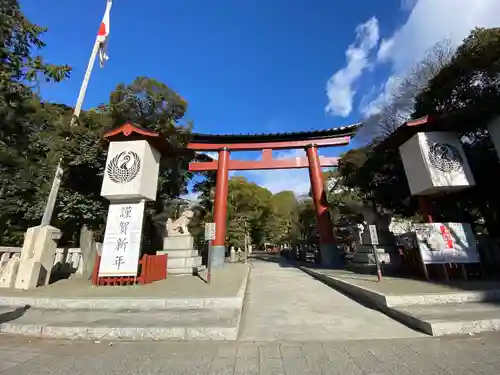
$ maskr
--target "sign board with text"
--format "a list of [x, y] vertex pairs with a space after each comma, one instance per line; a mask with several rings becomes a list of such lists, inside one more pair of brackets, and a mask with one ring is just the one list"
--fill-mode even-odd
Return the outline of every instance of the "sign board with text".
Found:
[[109, 208], [99, 270], [99, 277], [112, 276], [137, 276], [141, 245], [145, 200], [137, 203], [111, 203]]
[[414, 224], [418, 247], [424, 264], [464, 263], [479, 263], [480, 259], [476, 244], [476, 240], [471, 227], [469, 223], [425, 223], [423, 224]]
[[210, 223], [205, 223], [205, 240], [210, 241], [215, 239], [216, 224], [212, 222]]
[[377, 231], [376, 225], [369, 225], [369, 229], [371, 242], [372, 245], [378, 245], [379, 243]]

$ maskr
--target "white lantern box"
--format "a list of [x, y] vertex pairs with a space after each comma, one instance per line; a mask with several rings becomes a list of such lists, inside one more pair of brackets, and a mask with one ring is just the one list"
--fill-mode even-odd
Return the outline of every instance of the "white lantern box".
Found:
[[405, 171], [412, 195], [432, 195], [436, 193], [458, 191], [474, 185], [475, 184], [473, 176], [461, 143], [455, 132], [419, 132], [399, 147], [399, 151], [401, 156]]
[[488, 127], [488, 131], [490, 135], [490, 137], [493, 143], [497, 153], [500, 157], [500, 117], [496, 117]]
[[160, 157], [160, 153], [155, 149], [145, 140], [135, 140], [133, 141], [121, 141], [111, 142], [109, 147], [101, 193], [101, 195], [111, 201], [122, 200], [135, 200], [139, 199], [156, 200], [157, 185]]

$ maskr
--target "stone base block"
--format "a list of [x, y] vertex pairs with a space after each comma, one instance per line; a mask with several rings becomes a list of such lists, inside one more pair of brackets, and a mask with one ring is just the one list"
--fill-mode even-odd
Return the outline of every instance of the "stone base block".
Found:
[[[375, 262], [375, 258], [373, 253], [358, 253], [353, 257], [352, 261], [355, 263], [363, 263], [371, 265], [377, 264]], [[378, 256], [380, 263], [384, 263], [389, 264], [390, 262], [390, 255], [384, 252], [382, 253], [378, 253]]]
[[2, 268], [0, 274], [0, 288], [14, 288], [16, 280], [20, 262], [20, 258], [17, 256], [12, 257], [14, 258], [9, 259], [6, 263]]
[[182, 268], [194, 267], [201, 266], [202, 262], [202, 258], [199, 256], [195, 257], [185, 258], [168, 258], [167, 265], [167, 270], [170, 271], [171, 269]]
[[192, 249], [183, 250], [175, 249], [158, 251], [157, 254], [168, 254], [167, 269], [167, 274], [191, 275], [196, 273], [196, 270], [201, 270], [202, 266], [202, 257], [198, 255], [198, 251], [191, 248]]
[[196, 250], [163, 250], [161, 251], [157, 251], [157, 255], [164, 254], [168, 254], [168, 258], [169, 260], [173, 258], [184, 258], [197, 257], [198, 255], [198, 251]]
[[200, 266], [194, 267], [178, 268], [168, 269], [168, 274], [173, 275], [194, 275], [199, 272], [200, 272], [205, 269], [205, 266], [201, 265]]
[[20, 289], [31, 289], [45, 284], [47, 279], [50, 275], [50, 270], [43, 268], [40, 262], [29, 259], [20, 263], [17, 276], [15, 283], [15, 288]]
[[[349, 264], [349, 269], [357, 272], [368, 273], [372, 273], [376, 271], [376, 263], [372, 246], [370, 245], [365, 245], [359, 248]], [[398, 255], [391, 246], [385, 246], [381, 245], [376, 248], [378, 258], [384, 273], [390, 273], [396, 272], [400, 264], [400, 261]]]
[[225, 246], [212, 246], [211, 250], [210, 251], [210, 257], [209, 261], [210, 263], [210, 267], [213, 269], [224, 268], [225, 254]]
[[342, 254], [339, 248], [334, 244], [321, 244], [320, 246], [321, 264], [326, 267], [339, 268], [343, 266], [343, 259]]
[[170, 250], [192, 250], [194, 246], [194, 240], [192, 236], [188, 235], [180, 235], [176, 236], [172, 236], [166, 237], [165, 236], [163, 244], [163, 249], [167, 251]]

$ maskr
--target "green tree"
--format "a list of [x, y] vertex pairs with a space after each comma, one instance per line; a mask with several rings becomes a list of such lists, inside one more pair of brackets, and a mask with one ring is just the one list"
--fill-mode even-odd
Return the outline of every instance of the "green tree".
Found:
[[498, 103], [500, 99], [500, 28], [479, 28], [472, 31], [457, 50], [450, 62], [430, 81], [427, 89], [419, 94], [415, 100], [415, 109], [411, 117], [417, 118], [427, 114], [438, 115], [443, 123], [448, 123], [465, 141], [463, 145], [477, 185], [460, 193], [434, 201], [434, 205], [437, 215], [445, 218], [460, 217], [471, 222], [485, 222], [488, 232], [496, 236], [500, 235], [499, 223], [500, 201], [498, 194], [500, 183], [490, 177], [500, 173], [500, 166], [496, 152], [485, 129], [491, 120], [499, 115]]
[[298, 226], [297, 201], [295, 194], [291, 191], [282, 191], [272, 196], [270, 200], [270, 211], [268, 215], [268, 222], [266, 226], [267, 230], [267, 238], [269, 242], [280, 245], [289, 243], [293, 241]]
[[[29, 220], [26, 213], [31, 206], [32, 197], [42, 185], [52, 155], [43, 155], [44, 147], [52, 149], [56, 148], [57, 140], [44, 138], [50, 128], [57, 127], [57, 117], [47, 116], [39, 116], [40, 109], [44, 106], [33, 92], [33, 88], [41, 81], [59, 81], [69, 76], [71, 69], [67, 66], [59, 66], [48, 64], [36, 52], [46, 47], [41, 38], [46, 29], [29, 21], [21, 11], [18, 0], [5, 0], [0, 3], [0, 123], [0, 173], [2, 177], [0, 184], [0, 241], [2, 241], [2, 233], [10, 227], [23, 227], [22, 221]], [[13, 238], [14, 243], [20, 239]], [[11, 235], [7, 234], [7, 242]]]
[[232, 246], [243, 248], [245, 233], [249, 234], [253, 243], [260, 246], [266, 241], [266, 226], [270, 211], [270, 201], [272, 194], [266, 189], [248, 181], [243, 177], [234, 177], [229, 180], [228, 195], [228, 243]]
[[[491, 176], [500, 173], [498, 158], [485, 128], [492, 118], [498, 116], [497, 102], [500, 97], [499, 85], [500, 61], [500, 29], [476, 29], [468, 36], [454, 54], [447, 55], [423, 65], [421, 79], [409, 100], [415, 108], [410, 114], [413, 119], [428, 115], [437, 115], [441, 123], [455, 130], [464, 141], [463, 145], [476, 181], [476, 186], [458, 193], [446, 195], [432, 201], [433, 213], [436, 220], [461, 220], [474, 223], [481, 230], [482, 222], [486, 222], [487, 231], [491, 234], [500, 235], [499, 223], [500, 201], [497, 192], [500, 186]], [[407, 217], [415, 215], [418, 207], [416, 199], [411, 197], [398, 149], [380, 151], [375, 147], [380, 139], [375, 139], [369, 146], [350, 151], [341, 158], [338, 170], [346, 186], [356, 190], [363, 196], [373, 197], [379, 206], [394, 213]], [[385, 137], [394, 129], [389, 127]], [[398, 127], [401, 122], [392, 124]]]

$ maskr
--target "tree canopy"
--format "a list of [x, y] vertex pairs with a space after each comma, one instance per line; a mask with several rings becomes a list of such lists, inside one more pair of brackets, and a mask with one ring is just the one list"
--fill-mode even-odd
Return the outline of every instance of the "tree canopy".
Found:
[[[76, 126], [69, 126], [74, 109], [63, 104], [45, 102], [36, 92], [41, 81], [60, 81], [69, 77], [70, 70], [69, 66], [57, 66], [46, 63], [41, 56], [36, 55], [45, 45], [41, 38], [46, 29], [32, 23], [22, 14], [17, 0], [11, 0], [0, 3], [0, 35], [2, 39], [0, 79], [0, 171], [2, 177], [0, 187], [0, 242], [18, 245], [22, 240], [22, 234], [27, 227], [39, 224], [50, 189], [58, 161], [62, 156], [64, 172], [52, 223], [63, 231], [62, 243], [76, 241], [80, 227], [84, 224], [98, 231], [102, 230], [108, 203], [99, 195], [108, 145], [101, 139], [104, 130], [130, 121], [162, 133], [167, 136], [173, 147], [183, 147], [188, 140], [192, 124], [183, 120], [188, 104], [180, 95], [163, 83], [149, 77], [139, 77], [130, 83], [120, 83], [110, 95], [109, 101], [98, 108], [83, 111], [79, 117]], [[187, 192], [187, 184], [191, 176], [188, 170], [189, 155], [173, 158], [165, 158], [161, 160], [157, 201], [149, 205], [148, 212], [162, 211], [166, 201]]]
[[[456, 131], [462, 139], [464, 148], [477, 185], [461, 192], [440, 197], [432, 201], [433, 213], [437, 220], [461, 220], [474, 223], [477, 230], [486, 230], [489, 234], [500, 235], [498, 213], [500, 209], [500, 200], [496, 192], [500, 189], [500, 184], [490, 176], [500, 174], [500, 164], [486, 128], [492, 119], [498, 116], [499, 110], [497, 104], [500, 97], [500, 28], [484, 29], [474, 29], [456, 50], [435, 50], [420, 64], [413, 70], [413, 75], [409, 79], [415, 82], [409, 96], [399, 95], [388, 107], [396, 105], [402, 96], [406, 105], [406, 117], [391, 117], [393, 127], [386, 128], [387, 123], [380, 121], [381, 130], [368, 145], [348, 152], [341, 159], [338, 170], [343, 185], [348, 189], [352, 189], [362, 196], [372, 197], [380, 207], [394, 213], [410, 217], [417, 213], [417, 200], [411, 197], [408, 185], [398, 150], [377, 151], [376, 145], [399, 126], [407, 119], [416, 119], [426, 115], [433, 115]], [[378, 119], [385, 118], [394, 111], [382, 111]]]

